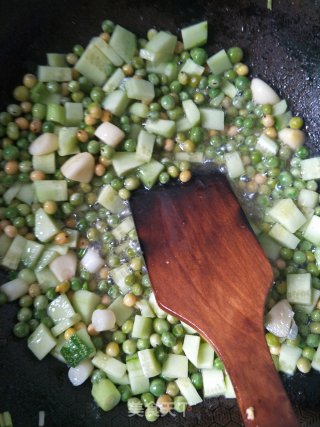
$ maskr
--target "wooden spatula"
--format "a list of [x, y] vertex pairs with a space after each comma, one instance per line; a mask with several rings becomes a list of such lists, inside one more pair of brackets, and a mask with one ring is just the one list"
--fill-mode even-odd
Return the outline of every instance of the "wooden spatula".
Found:
[[131, 206], [140, 241], [156, 299], [161, 308], [182, 320], [198, 331], [218, 352], [233, 383], [245, 426], [268, 427], [295, 427], [299, 425], [278, 374], [275, 369], [264, 337], [263, 320], [265, 300], [272, 282], [272, 269], [250, 228], [238, 203], [225, 177], [219, 173], [196, 178], [188, 184], [174, 186], [139, 192], [132, 199]]

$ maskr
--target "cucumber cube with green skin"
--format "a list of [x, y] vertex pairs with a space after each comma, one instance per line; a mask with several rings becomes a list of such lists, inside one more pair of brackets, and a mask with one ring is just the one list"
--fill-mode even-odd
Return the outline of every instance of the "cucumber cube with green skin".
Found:
[[235, 85], [228, 81], [225, 81], [222, 86], [221, 88], [224, 94], [228, 96], [233, 99], [238, 93], [238, 90]]
[[283, 343], [281, 346], [279, 357], [279, 370], [289, 375], [293, 375], [296, 369], [296, 366], [297, 362], [301, 355], [302, 351], [302, 349], [298, 347]]
[[126, 371], [126, 364], [125, 364], [113, 357], [109, 356], [101, 351], [98, 351], [95, 356], [92, 360], [93, 365], [105, 372], [108, 375], [112, 375], [120, 379], [121, 378], [125, 375]]
[[200, 369], [208, 369], [212, 368], [213, 364], [214, 356], [214, 350], [212, 346], [208, 343], [204, 342], [200, 344], [198, 355], [197, 367]]
[[223, 372], [222, 370], [215, 368], [209, 369], [202, 369], [203, 385], [203, 394], [205, 398], [215, 397], [220, 396], [225, 394], [226, 389]]
[[113, 312], [116, 318], [116, 321], [117, 325], [121, 327], [125, 322], [127, 320], [131, 317], [134, 311], [134, 309], [123, 304], [123, 297], [119, 296], [110, 304], [108, 308]]
[[142, 182], [147, 189], [149, 189], [153, 187], [153, 186], [157, 181], [159, 175], [163, 170], [165, 165], [153, 159], [151, 161], [139, 167], [139, 176]]
[[294, 311], [297, 312], [301, 312], [309, 314], [314, 310], [317, 304], [320, 297], [320, 290], [312, 288], [311, 291], [311, 303], [309, 304], [295, 304], [294, 307]]
[[131, 273], [129, 265], [126, 262], [118, 267], [111, 269], [109, 273], [111, 278], [120, 289], [121, 293], [124, 294], [128, 293], [130, 291], [130, 287], [126, 284], [125, 280], [127, 276]]
[[130, 78], [126, 80], [125, 87], [127, 94], [128, 98], [133, 99], [149, 102], [152, 101], [155, 95], [154, 87], [152, 83], [146, 80], [140, 79]]
[[118, 88], [121, 84], [125, 77], [125, 75], [122, 70], [121, 68], [117, 68], [104, 85], [102, 90], [108, 93], [111, 93]]
[[49, 200], [52, 201], [64, 201], [68, 200], [68, 195], [67, 182], [64, 180], [39, 180], [34, 182], [35, 194], [39, 202], [43, 203]]
[[28, 240], [25, 245], [24, 250], [21, 257], [21, 260], [25, 267], [29, 268], [33, 268], [44, 250], [44, 245], [41, 244], [34, 241]]
[[9, 237], [4, 233], [0, 235], [0, 260], [5, 255], [9, 248], [12, 242], [12, 238]]
[[7, 252], [1, 262], [2, 266], [6, 267], [12, 270], [16, 270], [21, 260], [22, 254], [24, 250], [24, 248], [28, 240], [18, 234], [12, 241], [10, 246], [9, 247]]
[[65, 125], [68, 126], [77, 126], [82, 122], [84, 114], [83, 113], [83, 107], [82, 103], [79, 103], [67, 102], [64, 104], [65, 110]]
[[133, 395], [144, 393], [149, 391], [149, 380], [144, 374], [138, 357], [135, 356], [126, 361], [131, 390]]
[[59, 138], [58, 142], [59, 146], [58, 151], [59, 156], [65, 156], [79, 153], [80, 149], [79, 151], [77, 136], [78, 128], [76, 127], [61, 127], [59, 131]]
[[192, 127], [198, 125], [200, 122], [200, 112], [196, 104], [190, 99], [182, 101], [182, 106], [185, 113], [186, 117], [190, 123]]
[[236, 394], [232, 383], [229, 375], [227, 374], [226, 373], [225, 380], [225, 387], [226, 385], [225, 396], [227, 398], [236, 398]]
[[205, 69], [204, 67], [194, 62], [192, 59], [188, 58], [186, 62], [184, 64], [180, 71], [190, 75], [194, 75], [201, 76], [203, 73]]
[[2, 196], [6, 205], [9, 205], [11, 202], [16, 196], [20, 190], [22, 186], [22, 184], [20, 183], [16, 183], [10, 187]]
[[57, 251], [52, 248], [46, 248], [42, 254], [40, 259], [39, 259], [35, 268], [35, 271], [39, 272], [43, 270], [59, 255]]
[[132, 334], [131, 334], [133, 338], [149, 338], [151, 334], [152, 330], [152, 326], [153, 322], [151, 318], [138, 315], [135, 315], [134, 323], [133, 326], [132, 330]]
[[145, 163], [144, 159], [139, 158], [136, 153], [124, 152], [115, 152], [112, 158], [112, 164], [117, 176], [121, 177], [126, 175], [129, 172]]
[[49, 315], [55, 324], [56, 324], [75, 315], [76, 314], [74, 310], [69, 299], [65, 294], [61, 294], [61, 295], [54, 299], [49, 305], [47, 311], [48, 317]]
[[182, 378], [187, 378], [188, 376], [188, 360], [186, 356], [182, 355], [173, 354], [169, 354], [168, 357], [163, 364], [162, 369], [162, 375], [165, 377], [173, 379]]
[[67, 64], [66, 59], [64, 54], [56, 53], [47, 53], [46, 55], [47, 59], [47, 63], [49, 66], [56, 67], [67, 67]]
[[85, 290], [79, 290], [74, 293], [72, 299], [72, 304], [74, 308], [81, 316], [83, 321], [88, 325], [91, 321], [92, 313], [96, 308], [100, 301], [100, 298], [96, 293]]
[[279, 201], [269, 210], [268, 215], [276, 222], [280, 224], [292, 233], [295, 233], [301, 226], [305, 224], [307, 220], [306, 218], [295, 204], [292, 199], [283, 199]]
[[129, 100], [126, 94], [123, 90], [118, 89], [108, 94], [104, 100], [103, 99], [102, 105], [104, 109], [109, 111], [116, 116], [121, 116], [125, 111], [129, 103]]
[[64, 106], [60, 105], [56, 103], [49, 103], [47, 106], [46, 120], [49, 121], [62, 125], [66, 124], [65, 123], [65, 111]]
[[111, 46], [106, 43], [103, 39], [99, 37], [96, 37], [92, 39], [91, 43], [93, 43], [108, 59], [112, 64], [118, 67], [119, 67], [123, 64], [123, 60], [122, 59], [114, 50]]
[[110, 186], [112, 185], [105, 185], [107, 186], [103, 187], [99, 194], [97, 201], [99, 203], [104, 207], [114, 214], [118, 214], [123, 211], [125, 206], [123, 201], [119, 196], [117, 192]]
[[35, 273], [37, 280], [42, 291], [45, 292], [50, 288], [57, 286], [59, 282], [55, 275], [53, 274], [49, 268], [46, 268], [38, 272], [36, 269]]
[[208, 25], [207, 21], [202, 21], [202, 22], [192, 25], [182, 29], [181, 32], [182, 39], [185, 51], [186, 50], [188, 50], [194, 47], [202, 46], [202, 45], [206, 44], [208, 35]]
[[155, 142], [156, 138], [156, 136], [144, 130], [141, 130], [140, 134], [139, 132], [136, 150], [136, 155], [137, 157], [145, 162], [149, 162], [151, 159]]
[[140, 56], [145, 59], [152, 62], [162, 62], [170, 60], [172, 58], [176, 45], [177, 41], [177, 37], [164, 31], [158, 31], [150, 41], [148, 41], [144, 48], [140, 50]]
[[161, 368], [160, 364], [157, 359], [154, 352], [154, 349], [145, 349], [137, 352], [141, 366], [144, 374], [146, 378], [150, 378], [159, 375], [161, 372]]
[[106, 66], [111, 63], [108, 58], [104, 54], [97, 46], [91, 43], [87, 47], [75, 65], [75, 69], [80, 72], [83, 76], [87, 77], [94, 85], [101, 86], [103, 85], [106, 79]]
[[42, 242], [47, 242], [53, 238], [60, 230], [60, 229], [54, 222], [51, 217], [47, 214], [45, 212], [42, 208], [40, 208], [36, 211], [35, 216], [35, 229], [34, 233], [37, 238]]
[[128, 216], [117, 226], [111, 231], [111, 232], [115, 238], [119, 241], [120, 241], [125, 238], [128, 233], [132, 230], [134, 229], [134, 222], [132, 216]]
[[301, 178], [306, 181], [311, 180], [315, 180], [320, 179], [320, 157], [315, 157], [307, 159], [301, 160], [300, 167], [301, 165]]
[[159, 119], [157, 120], [147, 120], [145, 124], [145, 128], [148, 132], [165, 137], [165, 138], [169, 138], [173, 137], [176, 131], [176, 123], [172, 120]]
[[95, 401], [100, 408], [105, 411], [109, 411], [119, 404], [121, 398], [121, 394], [115, 386], [109, 379], [103, 378], [98, 382], [93, 384], [91, 393]]
[[311, 364], [312, 368], [320, 372], [320, 345], [319, 345], [316, 352], [314, 356]]
[[189, 359], [191, 363], [197, 367], [199, 349], [200, 345], [200, 337], [197, 335], [191, 335], [187, 334], [184, 336], [183, 349], [183, 350], [187, 358]]
[[132, 59], [135, 54], [137, 47], [137, 40], [135, 34], [131, 32], [119, 25], [116, 25], [110, 39], [109, 44], [114, 50], [125, 62], [129, 63]]
[[298, 245], [300, 241], [301, 240], [294, 235], [294, 234], [290, 232], [280, 224], [276, 223], [271, 229], [268, 234], [271, 237], [283, 246], [290, 249], [295, 249]]
[[201, 397], [195, 388], [190, 379], [191, 378], [179, 378], [175, 381], [181, 393], [185, 398], [188, 404], [188, 405], [192, 406], [202, 402], [202, 398]]
[[287, 298], [290, 303], [295, 304], [311, 304], [311, 273], [301, 273], [299, 274], [287, 274]]
[[177, 120], [176, 125], [176, 131], [179, 132], [186, 132], [186, 131], [191, 129], [192, 127], [192, 126], [190, 122], [187, 117], [181, 117], [181, 118]]
[[204, 158], [204, 154], [201, 152], [188, 153], [184, 152], [177, 152], [179, 153], [175, 153], [174, 158], [179, 161], [188, 161], [191, 163], [203, 163]]
[[149, 113], [149, 107], [145, 104], [141, 102], [136, 102], [132, 104], [129, 109], [129, 112], [134, 115], [143, 118], [147, 118]]
[[207, 128], [205, 129], [223, 130], [224, 128], [224, 114], [223, 110], [212, 108], [200, 108], [201, 121], [202, 127]]
[[76, 367], [81, 361], [89, 357], [94, 349], [86, 344], [77, 334], [73, 334], [66, 342], [61, 349], [61, 353], [65, 360], [68, 365], [72, 367]]
[[40, 82], [49, 82], [53, 81], [60, 82], [67, 82], [72, 80], [72, 71], [70, 67], [47, 66], [38, 66], [37, 75], [39, 83]]
[[40, 323], [33, 333], [29, 336], [28, 341], [28, 347], [39, 360], [42, 360], [55, 346], [57, 342], [53, 336], [48, 328], [42, 323]]
[[225, 50], [223, 49], [222, 49], [207, 60], [207, 63], [209, 67], [212, 72], [213, 73], [217, 75], [221, 74], [226, 71], [230, 69], [233, 67], [231, 62]]
[[320, 217], [315, 215], [313, 215], [306, 228], [304, 231], [304, 238], [308, 240], [314, 244], [315, 245], [320, 245]]
[[56, 168], [55, 153], [48, 153], [50, 154], [40, 155], [36, 155], [32, 156], [32, 161], [33, 169], [41, 171], [47, 174], [52, 174], [56, 172]]
[[241, 157], [239, 153], [235, 151], [236, 152], [226, 153], [224, 157], [228, 174], [231, 179], [237, 178], [244, 174], [245, 172], [244, 166]]
[[34, 189], [34, 185], [33, 183], [31, 184], [23, 184], [20, 190], [16, 196], [16, 198], [26, 204], [30, 205], [33, 203], [35, 196]]
[[62, 320], [53, 327], [51, 329], [51, 333], [56, 337], [60, 335], [64, 332], [69, 328], [73, 326], [81, 320], [81, 318], [80, 314], [76, 313], [74, 315], [69, 318]]

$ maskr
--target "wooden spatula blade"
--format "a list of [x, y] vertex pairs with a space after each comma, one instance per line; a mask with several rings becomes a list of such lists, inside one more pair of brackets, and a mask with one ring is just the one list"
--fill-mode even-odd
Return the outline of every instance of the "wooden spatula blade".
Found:
[[[215, 174], [196, 179], [187, 185], [162, 188], [134, 195], [131, 205], [139, 238], [144, 254], [153, 289], [159, 304], [166, 311], [178, 317], [193, 327], [214, 346], [223, 361], [235, 387], [241, 411], [247, 425], [256, 425], [261, 427], [286, 426], [298, 426], [297, 421], [278, 375], [275, 371], [264, 337], [263, 318], [265, 299], [272, 282], [272, 269], [254, 235], [225, 177], [220, 174]], [[246, 418], [246, 409], [253, 407], [256, 415], [253, 423]]]

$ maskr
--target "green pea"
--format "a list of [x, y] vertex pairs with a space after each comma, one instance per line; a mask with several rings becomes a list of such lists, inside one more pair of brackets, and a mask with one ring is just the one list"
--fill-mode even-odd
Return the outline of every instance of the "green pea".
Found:
[[320, 321], [312, 321], [309, 326], [310, 328], [310, 332], [314, 334], [318, 334], [319, 336], [320, 332]]
[[154, 396], [158, 397], [165, 393], [166, 388], [165, 381], [159, 378], [156, 378], [151, 381], [149, 390]]
[[39, 326], [40, 322], [36, 319], [32, 318], [34, 319], [31, 319], [28, 323], [31, 333], [32, 332]]
[[101, 370], [100, 369], [96, 369], [92, 372], [91, 377], [91, 381], [94, 385], [95, 384], [101, 381], [101, 379], [102, 379], [106, 378], [106, 374]]
[[137, 341], [137, 348], [138, 350], [142, 350], [150, 348], [150, 340], [146, 338], [142, 339], [144, 338], [139, 338]]
[[187, 408], [188, 404], [186, 400], [183, 396], [179, 395], [174, 397], [174, 401], [173, 406], [174, 404], [174, 410], [178, 412], [179, 413], [185, 413], [185, 412]]
[[[167, 360], [168, 356], [168, 350], [162, 345], [157, 345], [155, 348], [155, 353], [156, 357], [160, 363], [164, 363]], [[153, 347], [154, 347], [154, 342], [152, 341], [156, 341], [155, 337], [156, 337], [158, 341], [158, 336], [160, 339], [160, 344], [161, 342], [161, 337], [157, 334], [152, 334], [150, 338], [150, 342]]]
[[130, 319], [128, 320], [123, 324], [121, 330], [122, 328], [122, 333], [123, 331], [126, 335], [127, 334], [131, 333], [133, 326], [133, 321], [134, 320]]
[[273, 334], [269, 332], [267, 333], [266, 334], [266, 339], [268, 346], [279, 346], [280, 344], [279, 338]]
[[303, 350], [302, 352], [302, 356], [307, 359], [311, 361], [312, 361], [316, 352], [316, 350], [314, 348], [306, 346]]
[[223, 370], [224, 368], [224, 366], [222, 360], [218, 357], [214, 359], [214, 367], [220, 370]]
[[191, 381], [194, 386], [197, 390], [201, 390], [203, 387], [203, 383], [202, 374], [200, 372], [196, 372], [191, 375]]
[[37, 103], [35, 103], [32, 108], [32, 114], [33, 118], [39, 120], [43, 120], [46, 116], [47, 108], [45, 104]]
[[164, 346], [169, 347], [169, 348], [174, 346], [176, 343], [176, 337], [170, 332], [166, 331], [161, 334], [161, 340]]
[[165, 95], [160, 99], [160, 103], [163, 109], [164, 108], [166, 110], [171, 110], [175, 107], [176, 103], [175, 102], [175, 98], [171, 95]]
[[144, 407], [148, 407], [151, 404], [155, 402], [155, 398], [153, 394], [149, 392], [144, 392], [140, 397], [142, 402], [144, 406]]
[[190, 55], [194, 62], [200, 65], [204, 65], [206, 63], [208, 56], [206, 51], [202, 48], [196, 47], [197, 48], [192, 48], [190, 52]]
[[17, 318], [19, 322], [28, 322], [32, 317], [32, 311], [30, 308], [26, 307], [22, 307], [18, 312], [17, 314]]
[[162, 334], [165, 332], [168, 332], [170, 329], [170, 325], [168, 321], [164, 319], [159, 318], [155, 318], [155, 319], [153, 322], [153, 328], [155, 332], [161, 335]]
[[29, 335], [30, 331], [30, 327], [27, 322], [22, 321], [24, 322], [19, 322], [14, 325], [13, 332], [14, 335], [19, 338], [23, 338]]
[[6, 294], [4, 292], [0, 291], [0, 308], [3, 304], [4, 305], [8, 302], [8, 298]]
[[55, 288], [49, 288], [46, 292], [46, 296], [49, 301], [53, 301], [59, 294], [55, 291]]
[[118, 331], [113, 332], [112, 336], [112, 340], [119, 344], [123, 344], [126, 338], [126, 333], [122, 332], [124, 331], [116, 330]]
[[320, 340], [320, 336], [318, 334], [310, 333], [309, 333], [306, 338], [306, 342], [307, 346], [311, 347], [316, 348], [319, 346]]
[[239, 47], [235, 46], [228, 49], [227, 53], [232, 64], [235, 64], [241, 62], [243, 58], [243, 50]]
[[301, 265], [305, 263], [306, 261], [306, 256], [304, 252], [300, 251], [295, 251], [293, 255], [293, 260], [296, 264]]
[[33, 298], [29, 295], [23, 295], [19, 300], [19, 306], [22, 307], [31, 307], [33, 304]]

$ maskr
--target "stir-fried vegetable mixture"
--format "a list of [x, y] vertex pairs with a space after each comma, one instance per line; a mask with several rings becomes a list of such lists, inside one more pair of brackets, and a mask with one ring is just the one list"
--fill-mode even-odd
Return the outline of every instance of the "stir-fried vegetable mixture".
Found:
[[248, 66], [243, 63], [243, 52], [240, 46], [209, 53], [203, 47], [207, 40], [207, 22], [201, 22], [181, 30], [181, 41], [168, 32], [149, 29], [146, 38], [138, 38], [129, 30], [106, 19], [102, 24], [102, 33], [91, 40], [87, 47], [76, 45], [69, 54], [48, 53], [47, 65], [39, 66], [36, 74], [26, 74], [21, 85], [15, 88], [13, 94], [15, 101], [0, 113], [1, 161], [0, 184], [0, 255], [2, 267], [9, 270], [10, 281], [0, 286], [0, 305], [16, 300], [20, 306], [13, 332], [17, 337], [28, 339], [28, 347], [39, 360], [50, 354], [65, 363], [70, 381], [77, 386], [90, 379], [92, 383], [92, 396], [103, 410], [108, 411], [121, 401], [126, 402], [131, 414], [144, 414], [149, 422], [171, 411], [184, 412], [187, 406], [201, 402], [203, 397], [223, 396], [234, 397], [232, 385], [220, 359], [212, 347], [189, 327], [160, 309], [153, 294], [130, 211], [130, 194], [142, 185], [149, 189], [178, 179], [182, 184], [192, 179], [193, 164], [209, 163], [227, 174], [247, 207], [254, 206], [254, 215], [249, 213], [253, 228], [273, 266], [275, 282], [266, 307], [266, 339], [277, 369], [288, 374], [320, 369], [320, 206], [317, 181], [320, 177], [320, 157], [309, 158], [309, 149], [304, 145], [303, 120], [291, 114], [286, 102], [259, 78], [250, 79]]

